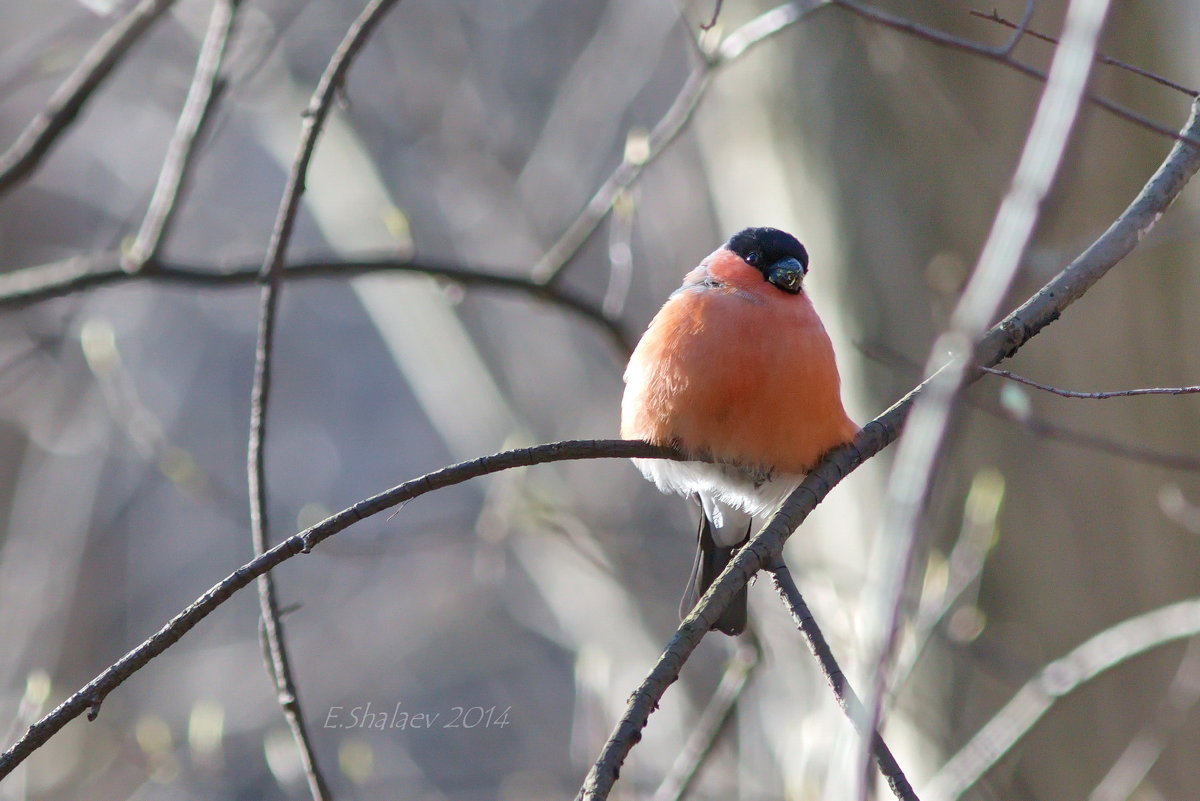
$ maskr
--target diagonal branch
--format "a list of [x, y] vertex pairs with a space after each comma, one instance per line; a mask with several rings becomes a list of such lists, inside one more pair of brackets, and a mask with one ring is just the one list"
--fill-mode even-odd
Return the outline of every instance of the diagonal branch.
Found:
[[[868, 20], [940, 46], [948, 47], [977, 55], [1007, 66], [1027, 76], [1043, 82], [1047, 80], [1046, 73], [1013, 58], [1009, 55], [973, 41], [925, 26], [906, 18], [862, 4], [854, 0], [827, 0], [827, 2], [844, 8]], [[1123, 105], [1089, 92], [1084, 95], [1088, 101], [1114, 115], [1167, 138], [1187, 141], [1192, 145], [1200, 147], [1200, 139], [1194, 134], [1181, 134]]]
[[216, 0], [191, 83], [146, 213], [129, 253], [126, 269], [132, 272], [140, 271], [156, 253], [172, 222], [181, 195], [192, 168], [198, 137], [209, 119], [223, 88], [220, 72], [226, 49], [233, 32], [240, 0]]
[[[355, 20], [331, 58], [304, 113], [303, 128], [260, 275], [262, 286], [247, 456], [251, 533], [255, 554], [260, 557], [269, 547], [265, 466], [265, 445], [272, 372], [272, 357], [279, 296], [286, 253], [300, 205], [309, 163], [336, 93], [344, 84], [350, 65], [386, 13], [398, 0], [371, 0]], [[267, 670], [275, 685], [278, 699], [298, 747], [313, 801], [323, 801], [331, 797], [305, 724], [287, 650], [274, 581], [268, 572], [257, 577]]]
[[369, 517], [399, 506], [425, 494], [504, 470], [560, 461], [607, 458], [652, 458], [685, 459], [683, 455], [666, 448], [637, 441], [611, 440], [584, 440], [559, 442], [507, 451], [442, 468], [365, 499], [313, 526], [293, 535], [225, 577], [164, 625], [158, 631], [65, 700], [57, 707], [28, 728], [24, 735], [0, 756], [0, 780], [6, 776], [68, 723], [86, 712], [91, 720], [107, 695], [176, 642], [235, 593], [282, 563], [302, 553], [306, 553], [326, 539]]
[[835, 697], [839, 706], [864, 740], [870, 743], [870, 750], [880, 772], [885, 778], [894, 795], [902, 801], [918, 801], [915, 792], [877, 728], [869, 728], [869, 714], [841, 669], [817, 622], [813, 616], [781, 555], [765, 567], [771, 572], [776, 589], [804, 637]]
[[67, 78], [52, 94], [44, 107], [0, 157], [0, 196], [21, 181], [29, 177], [58, 138], [73, 121], [94, 92], [157, 19], [174, 4], [175, 0], [142, 0], [139, 4], [101, 37]]
[[550, 287], [555, 284], [568, 263], [589, 239], [611, 210], [623, 191], [635, 183], [646, 167], [659, 157], [687, 125], [706, 92], [713, 74], [722, 67], [738, 59], [753, 46], [788, 27], [824, 4], [818, 0], [800, 0], [782, 5], [751, 20], [732, 32], [721, 44], [715, 53], [701, 61], [690, 74], [673, 102], [647, 136], [646, 148], [636, 160], [624, 159], [598, 189], [581, 212], [569, 225], [533, 268], [531, 278]]
[[954, 801], [981, 779], [988, 770], [1023, 737], [1058, 700], [1105, 672], [1144, 652], [1200, 633], [1200, 599], [1193, 598], [1160, 608], [1126, 620], [1098, 633], [1062, 657], [1042, 667], [975, 736], [944, 765], [927, 785], [926, 794], [933, 801]]
[[[929, 378], [860, 431], [854, 442], [830, 452], [806, 477], [762, 530], [735, 556], [680, 626], [641, 685], [631, 694], [625, 711], [583, 784], [576, 798], [597, 801], [607, 798], [622, 765], [665, 691], [677, 678], [685, 662], [731, 600], [757, 571], [782, 552], [783, 543], [830, 491], [853, 470], [897, 439], [916, 397], [925, 391]], [[1015, 353], [1130, 253], [1151, 229], [1200, 167], [1200, 150], [1177, 140], [1169, 155], [1131, 204], [1095, 242], [1043, 288], [986, 333], [976, 353], [977, 359], [990, 367]], [[1198, 101], [1183, 132], [1185, 140], [1200, 135], [1200, 105]], [[975, 381], [982, 373], [976, 372], [967, 381]]]
[[[1112, 57], [1102, 53], [1097, 53], [1095, 58], [1100, 63], [1128, 71], [1193, 98], [1200, 96], [1200, 91], [1192, 89], [1146, 69]], [[1017, 29], [1018, 25], [1000, 16], [996, 9], [988, 13], [973, 9], [967, 12], [973, 16], [993, 22], [1009, 28]], [[1024, 22], [1025, 33], [1031, 37], [1053, 44], [1058, 45], [1058, 39], [1027, 28], [1027, 21]]]

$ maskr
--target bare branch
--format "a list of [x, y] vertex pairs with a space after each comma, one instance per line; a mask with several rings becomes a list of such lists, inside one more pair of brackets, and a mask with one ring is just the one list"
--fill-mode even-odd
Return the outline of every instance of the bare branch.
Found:
[[1178, 665], [1176, 672], [1153, 717], [1143, 725], [1089, 796], [1088, 801], [1126, 801], [1131, 798], [1168, 745], [1171, 738], [1185, 723], [1191, 710], [1200, 702], [1200, 639], [1193, 638], [1189, 641], [1185, 652]]
[[718, 21], [723, 5], [723, 0], [716, 0], [714, 10], [712, 16], [708, 22], [700, 25], [701, 30], [707, 31], [715, 27]]
[[[906, 18], [860, 4], [854, 0], [827, 0], [874, 22], [908, 34], [937, 45], [949, 47], [981, 56], [1005, 65], [1028, 76], [1043, 82], [1047, 80], [1047, 74], [1035, 68], [976, 42], [925, 26]], [[1088, 91], [1084, 96], [1091, 103], [1121, 118], [1162, 136], [1200, 147], [1200, 139], [1193, 135], [1181, 134], [1142, 115], [1125, 106]]]
[[773, 576], [773, 583], [816, 659], [827, 682], [833, 691], [838, 704], [864, 741], [868, 743], [870, 752], [896, 798], [902, 801], [916, 801], [917, 795], [877, 728], [869, 728], [869, 715], [841, 669], [819, 626], [814, 618], [781, 556], [777, 556], [772, 564], [767, 565]]
[[[261, 556], [269, 547], [265, 453], [268, 408], [271, 388], [273, 343], [284, 262], [304, 188], [308, 167], [328, 113], [354, 59], [387, 12], [398, 0], [370, 0], [346, 33], [322, 75], [304, 115], [302, 132], [260, 275], [264, 283], [261, 295], [247, 457], [251, 534], [255, 554]], [[276, 590], [272, 575], [265, 572], [258, 577], [260, 608], [266, 648], [266, 669], [276, 688], [278, 699], [299, 750], [313, 801], [324, 801], [331, 797], [306, 727], [284, 637]]]
[[232, 34], [240, 0], [216, 0], [205, 37], [201, 47], [192, 81], [164, 160], [148, 209], [129, 253], [125, 268], [133, 272], [140, 270], [157, 251], [170, 226], [182, 192], [190, 174], [198, 138], [219, 98], [222, 87], [220, 72], [226, 48]]
[[979, 367], [983, 372], [994, 375], [1062, 397], [1080, 399], [1108, 399], [1120, 397], [1130, 397], [1146, 395], [1180, 395], [1200, 393], [1200, 385], [1192, 386], [1139, 388], [1123, 390], [1100, 392], [1083, 392], [1067, 390], [1041, 383], [1013, 373], [1009, 371], [988, 367]]
[[988, 770], [1021, 739], [1056, 702], [1096, 677], [1138, 655], [1184, 638], [1200, 635], [1200, 599], [1189, 599], [1128, 619], [1097, 634], [1063, 657], [1048, 664], [1038, 671], [981, 730], [940, 769], [923, 791], [928, 801], [951, 801], [958, 798], [985, 775]]
[[651, 801], [681, 801], [688, 791], [698, 771], [704, 764], [725, 728], [754, 671], [760, 666], [762, 657], [761, 644], [751, 630], [738, 645], [735, 653], [727, 665], [721, 680], [709, 703], [693, 727], [684, 746], [670, 770], [656, 791]]
[[[1095, 57], [1097, 61], [1103, 64], [1116, 67], [1146, 78], [1193, 98], [1200, 96], [1200, 91], [1189, 88], [1146, 69], [1128, 63], [1098, 52]], [[996, 10], [986, 13], [976, 10], [971, 10], [967, 12], [976, 17], [994, 22], [1010, 28], [1017, 28], [1016, 24], [1000, 16]], [[1040, 40], [1057, 45], [1059, 41], [1055, 38], [1032, 30], [1026, 30], [1027, 35]]]
[[[872, 657], [874, 682], [868, 697], [868, 731], [879, 728], [905, 608], [905, 597], [918, 555], [919, 533], [934, 480], [949, 443], [951, 422], [963, 390], [972, 378], [970, 355], [1003, 302], [1036, 226], [1041, 206], [1057, 174], [1080, 107], [1110, 0], [1072, 0], [1068, 9], [1063, 44], [1055, 52], [1048, 79], [1032, 123], [1009, 190], [999, 208], [977, 264], [953, 312], [948, 329], [933, 343], [927, 365], [929, 391], [915, 403], [908, 432], [901, 442], [889, 478], [880, 542], [885, 550], [884, 562], [899, 569], [891, 569], [882, 595], [883, 630], [876, 635]], [[864, 750], [860, 799], [868, 796], [867, 754]], [[948, 352], [952, 360], [939, 368]]]
[[[171, 263], [152, 258], [141, 273], [134, 275], [123, 269], [121, 256], [110, 253], [74, 258], [0, 273], [0, 308], [18, 307], [99, 287], [124, 283], [137, 279], [221, 289], [245, 286], [258, 281], [261, 267], [245, 265], [233, 267]], [[548, 287], [511, 271], [499, 272], [478, 271], [463, 266], [390, 256], [346, 261], [313, 261], [294, 263], [282, 270], [284, 280], [314, 279], [343, 279], [384, 271], [420, 273], [469, 286], [520, 292], [579, 314], [603, 329], [620, 350], [628, 354], [632, 349], [632, 342], [617, 320], [609, 317], [600, 308], [562, 286]]]
[[[640, 686], [631, 694], [625, 711], [581, 787], [577, 799], [596, 801], [607, 798], [623, 763], [667, 688], [676, 680], [688, 658], [734, 596], [760, 568], [782, 552], [784, 542], [824, 497], [859, 465], [896, 440], [915, 399], [924, 391], [933, 378], [922, 383], [860, 431], [854, 443], [832, 450], [801, 482], [763, 529], [740, 550], [686, 618]], [[975, 359], [991, 366], [1010, 356], [1055, 319], [1138, 245], [1200, 167], [1200, 150], [1179, 142], [1127, 209], [1096, 242], [1031, 298], [993, 327], [981, 341]], [[1196, 103], [1184, 133], [1191, 138], [1200, 132]], [[978, 380], [978, 371], [966, 381]]]
[[62, 84], [55, 90], [44, 107], [0, 157], [0, 194], [5, 193], [32, 173], [63, 131], [71, 124], [93, 93], [109, 75], [115, 66], [131, 51], [133, 46], [158, 18], [174, 4], [175, 0], [141, 0], [138, 5], [102, 36]]
[[778, 7], [748, 22], [730, 35], [712, 56], [698, 64], [684, 83], [674, 101], [647, 136], [646, 148], [636, 160], [624, 159], [599, 188], [585, 207], [535, 265], [531, 273], [533, 280], [548, 286], [554, 285], [567, 264], [587, 241], [611, 210], [618, 197], [639, 178], [645, 168], [661, 155], [688, 123], [703, 96], [715, 71], [740, 57], [746, 50], [797, 21], [809, 12], [823, 5], [819, 0], [798, 0]]
[[652, 458], [685, 459], [683, 455], [666, 448], [637, 441], [613, 440], [584, 440], [559, 442], [507, 451], [446, 467], [404, 483], [364, 500], [285, 540], [226, 576], [152, 635], [30, 727], [18, 741], [0, 756], [0, 780], [72, 720], [99, 704], [118, 686], [168, 648], [234, 594], [283, 562], [311, 549], [357, 522], [405, 503], [422, 495], [486, 475], [514, 468], [561, 461], [607, 458]]

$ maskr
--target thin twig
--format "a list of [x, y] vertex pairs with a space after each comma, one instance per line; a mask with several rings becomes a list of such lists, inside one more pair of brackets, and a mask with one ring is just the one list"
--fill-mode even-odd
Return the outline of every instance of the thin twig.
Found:
[[562, 461], [609, 458], [690, 458], [669, 449], [637, 441], [613, 440], [583, 440], [558, 442], [507, 451], [446, 467], [404, 483], [364, 500], [292, 536], [240, 567], [213, 586], [151, 636], [31, 726], [19, 740], [0, 756], [0, 780], [72, 720], [99, 704], [118, 686], [177, 641], [236, 592], [285, 561], [309, 550], [360, 521], [429, 493], [479, 477], [509, 469]]
[[[919, 550], [919, 534], [935, 477], [950, 441], [950, 427], [962, 392], [972, 377], [970, 354], [996, 314], [1015, 276], [1039, 218], [1041, 202], [1051, 190], [1082, 103], [1098, 40], [1110, 0], [1070, 0], [1062, 45], [1057, 49], [1010, 188], [1000, 206], [976, 266], [952, 314], [948, 330], [938, 337], [931, 349], [926, 371], [933, 374], [927, 393], [915, 404], [907, 434], [900, 443], [889, 479], [880, 542], [889, 571], [881, 600], [883, 628], [876, 636], [871, 660], [874, 682], [868, 695], [868, 730], [879, 728], [906, 605], [905, 599]], [[859, 776], [863, 778], [859, 798], [865, 800], [869, 791], [869, 752], [864, 750]], [[942, 366], [946, 353], [952, 354], [950, 361]]]
[[145, 216], [129, 252], [125, 268], [133, 273], [143, 269], [149, 259], [156, 254], [171, 225], [180, 198], [191, 172], [199, 136], [208, 121], [221, 93], [223, 84], [220, 78], [222, 63], [234, 26], [240, 0], [215, 0], [192, 80]]
[[983, 777], [992, 766], [1031, 730], [1038, 721], [1057, 701], [1103, 673], [1147, 651], [1200, 633], [1200, 599], [1189, 599], [1125, 620], [1097, 634], [1061, 658], [1046, 665], [1017, 692], [938, 772], [922, 791], [928, 801], [951, 801], [958, 798]]
[[713, 13], [709, 21], [700, 25], [701, 30], [706, 31], [710, 30], [716, 26], [723, 6], [723, 0], [716, 0]]
[[[929, 378], [860, 431], [854, 442], [828, 453], [789, 496], [769, 522], [733, 558], [678, 629], [649, 673], [629, 698], [625, 710], [580, 789], [576, 798], [597, 801], [607, 798], [625, 760], [667, 688], [677, 679], [685, 662], [732, 599], [762, 566], [782, 551], [786, 539], [840, 481], [896, 439], [915, 400], [929, 384]], [[1015, 353], [1087, 291], [1138, 245], [1200, 167], [1200, 150], [1179, 142], [1133, 201], [1100, 238], [1038, 292], [989, 331], [976, 351], [976, 361], [992, 366]], [[1196, 103], [1184, 133], [1190, 138], [1200, 132], [1200, 103]], [[976, 373], [967, 379], [974, 382], [981, 373]]]
[[1014, 50], [1027, 30], [1036, 7], [1036, 0], [1027, 0], [1026, 8], [1019, 24], [1013, 25], [1014, 31], [1010, 38], [1005, 44], [998, 48], [993, 48], [992, 51], [995, 55], [1002, 57], [1009, 57]]
[[[1146, 78], [1193, 98], [1200, 96], [1200, 91], [1194, 90], [1144, 68], [1136, 66], [1098, 52], [1095, 57], [1097, 61], [1103, 64], [1116, 67]], [[990, 14], [978, 10], [969, 10], [970, 15], [997, 23], [1010, 28], [1018, 27], [1014, 23], [1000, 16], [995, 9]], [[1032, 30], [1026, 29], [1025, 33], [1034, 38], [1057, 45], [1058, 39]]]
[[794, 23], [811, 11], [824, 5], [820, 0], [802, 0], [777, 7], [744, 24], [726, 38], [716, 52], [699, 63], [689, 75], [673, 102], [648, 135], [645, 149], [638, 159], [624, 159], [597, 190], [584, 208], [540, 259], [531, 272], [532, 279], [548, 286], [554, 285], [566, 266], [588, 240], [611, 210], [618, 197], [639, 178], [645, 168], [658, 158], [689, 122], [716, 71], [739, 58], [750, 48]]
[[762, 654], [761, 645], [752, 630], [739, 640], [735, 653], [727, 665], [718, 687], [697, 722], [691, 729], [687, 740], [668, 773], [650, 801], [680, 801], [685, 797], [699, 770], [705, 763], [726, 727], [755, 670], [761, 665]]
[[[262, 263], [234, 267], [166, 262], [156, 257], [149, 260], [143, 271], [136, 276], [123, 269], [121, 255], [110, 253], [69, 259], [0, 273], [0, 308], [20, 307], [90, 289], [129, 282], [134, 279], [157, 281], [218, 289], [245, 286], [258, 281]], [[308, 261], [287, 265], [281, 273], [285, 281], [321, 278], [346, 279], [378, 272], [403, 272], [424, 274], [469, 286], [521, 292], [578, 314], [599, 326], [624, 353], [632, 351], [632, 342], [617, 320], [606, 316], [601, 308], [563, 286], [547, 287], [513, 271], [497, 272], [475, 270], [464, 266], [391, 256], [340, 261]]]
[[1085, 392], [1067, 390], [1038, 382], [1009, 371], [988, 367], [979, 367], [983, 372], [1008, 379], [1012, 381], [1063, 397], [1078, 399], [1108, 399], [1122, 397], [1131, 397], [1147, 395], [1180, 395], [1200, 393], [1200, 385], [1192, 386], [1139, 388], [1113, 391]]
[[862, 739], [866, 742], [880, 772], [884, 777], [896, 798], [902, 801], [916, 801], [917, 795], [877, 728], [868, 728], [869, 715], [841, 669], [829, 645], [793, 579], [781, 555], [765, 567], [772, 573], [775, 587], [813, 654], [840, 707]]
[[[264, 282], [261, 294], [247, 457], [251, 532], [255, 555], [268, 551], [269, 535], [265, 458], [265, 446], [272, 371], [272, 356], [278, 303], [286, 254], [302, 197], [309, 163], [338, 89], [343, 87], [351, 64], [387, 12], [396, 5], [397, 0], [370, 0], [355, 20], [331, 58], [304, 113], [302, 131], [259, 278]], [[275, 686], [279, 702], [298, 747], [313, 801], [324, 801], [331, 797], [306, 727], [284, 637], [276, 591], [272, 575], [264, 572], [258, 579], [261, 618], [267, 647], [266, 669]]]
[[142, 0], [135, 7], [100, 38], [66, 79], [53, 93], [39, 113], [0, 157], [0, 195], [6, 192], [31, 174], [61, 134], [74, 120], [95, 91], [111, 73], [114, 67], [132, 50], [133, 46], [161, 15], [173, 5], [176, 0]]
[[[1048, 79], [1046, 73], [1006, 55], [999, 54], [993, 49], [979, 43], [919, 24], [909, 19], [867, 6], [852, 0], [828, 0], [828, 2], [844, 8], [875, 23], [900, 31], [937, 45], [949, 47], [984, 57], [1002, 64], [1028, 76], [1044, 82]], [[1200, 138], [1179, 133], [1125, 106], [1093, 93], [1087, 92], [1084, 97], [1091, 103], [1118, 117], [1172, 140], [1181, 141], [1200, 147]]]

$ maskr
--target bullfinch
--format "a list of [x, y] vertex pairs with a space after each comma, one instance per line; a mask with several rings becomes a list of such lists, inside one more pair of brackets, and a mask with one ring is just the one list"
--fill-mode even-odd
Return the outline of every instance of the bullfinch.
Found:
[[[840, 379], [831, 342], [803, 286], [809, 262], [805, 248], [792, 235], [770, 227], [742, 229], [692, 270], [655, 316], [628, 361], [621, 411], [621, 436], [672, 447], [704, 461], [633, 460], [638, 469], [663, 492], [696, 497], [701, 507], [697, 555], [679, 613], [685, 617], [740, 547], [748, 541], [753, 518], [771, 513], [827, 451], [853, 439], [859, 427], [845, 413], [840, 392]], [[747, 592], [744, 587], [712, 628], [733, 636], [746, 629]]]

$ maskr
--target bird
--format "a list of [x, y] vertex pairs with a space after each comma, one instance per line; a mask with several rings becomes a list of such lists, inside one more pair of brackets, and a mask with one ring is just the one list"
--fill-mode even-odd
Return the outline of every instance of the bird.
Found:
[[[622, 439], [642, 440], [681, 451], [690, 460], [633, 459], [635, 465], [660, 491], [694, 497], [701, 509], [695, 560], [679, 610], [683, 619], [748, 538], [755, 518], [770, 514], [829, 450], [853, 440], [859, 428], [845, 412], [833, 345], [803, 285], [810, 266], [807, 250], [793, 235], [771, 227], [742, 229], [690, 271], [656, 314], [633, 351], [625, 371], [620, 426]], [[711, 628], [734, 637], [747, 626], [747, 588], [743, 588]]]

